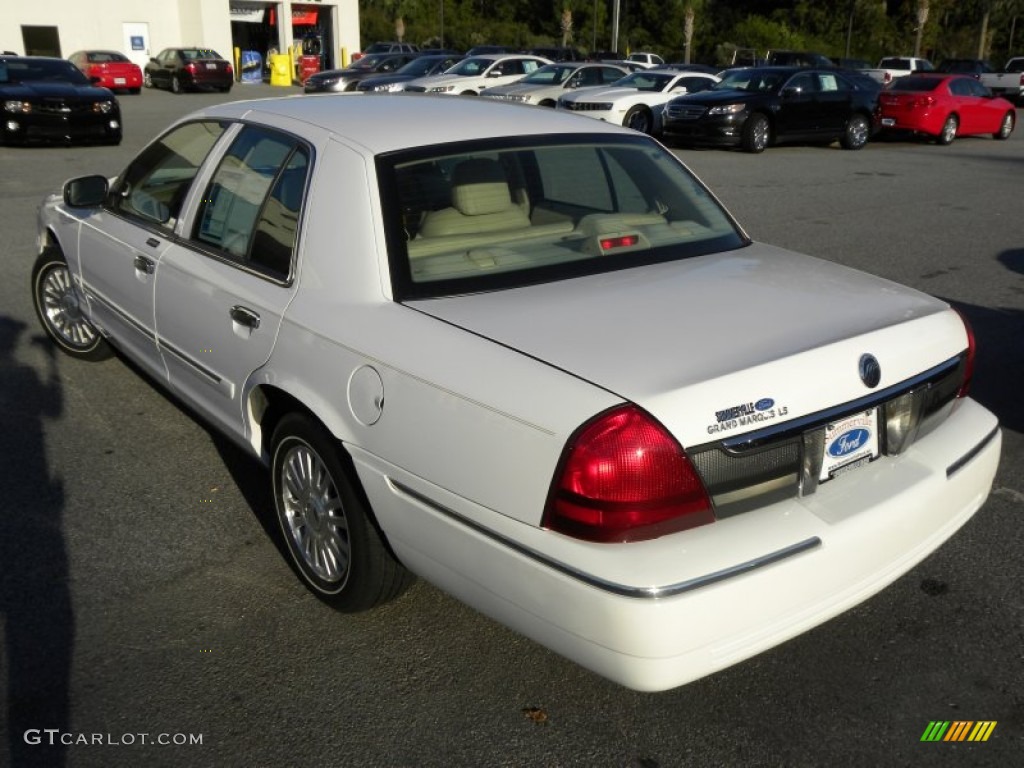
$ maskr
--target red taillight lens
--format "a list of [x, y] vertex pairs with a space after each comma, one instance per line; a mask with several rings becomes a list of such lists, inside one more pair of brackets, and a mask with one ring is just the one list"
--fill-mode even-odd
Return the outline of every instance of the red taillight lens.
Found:
[[636, 406], [626, 404], [607, 411], [581, 427], [568, 442], [557, 472], [542, 523], [545, 527], [581, 539], [603, 542], [620, 542], [646, 540], [715, 521], [710, 500], [696, 471], [678, 443], [657, 421]]
[[233, 69], [232, 65], [228, 64], [227, 66], [226, 64], [226, 72], [229, 74], [233, 74]]
[[963, 312], [957, 309], [964, 326], [967, 337], [968, 346], [965, 355], [964, 377], [956, 397], [965, 397], [968, 395], [975, 367], [976, 347], [975, 337], [972, 326]]
[[195, 73], [196, 69], [197, 68], [195, 63], [193, 62], [189, 62], [185, 67], [185, 69], [191, 73]]

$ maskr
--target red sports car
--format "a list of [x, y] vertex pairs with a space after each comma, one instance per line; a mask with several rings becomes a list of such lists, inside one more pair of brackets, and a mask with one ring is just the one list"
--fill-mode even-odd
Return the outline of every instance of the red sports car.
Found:
[[905, 76], [894, 81], [879, 96], [878, 108], [879, 126], [884, 132], [913, 132], [934, 137], [938, 144], [948, 145], [958, 136], [988, 134], [999, 140], [1007, 139], [1015, 128], [1016, 111], [1014, 105], [1002, 98], [993, 96], [989, 89], [970, 76], [928, 73]]
[[97, 85], [118, 91], [126, 91], [138, 95], [143, 84], [143, 74], [141, 68], [119, 52], [103, 50], [84, 50], [76, 52], [67, 58], [89, 78], [98, 78]]

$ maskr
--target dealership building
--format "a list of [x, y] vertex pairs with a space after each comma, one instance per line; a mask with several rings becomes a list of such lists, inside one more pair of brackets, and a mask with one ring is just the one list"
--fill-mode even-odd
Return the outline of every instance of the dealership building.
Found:
[[119, 50], [141, 66], [166, 47], [208, 47], [235, 63], [237, 76], [243, 80], [257, 68], [265, 75], [271, 55], [290, 53], [295, 76], [302, 60], [307, 68], [316, 56], [319, 70], [343, 66], [360, 46], [358, 0], [304, 0], [300, 2], [268, 0], [50, 0], [27, 0], [23, 2], [4, 2], [5, 10], [0, 16], [0, 50], [20, 54], [64, 57], [83, 49]]

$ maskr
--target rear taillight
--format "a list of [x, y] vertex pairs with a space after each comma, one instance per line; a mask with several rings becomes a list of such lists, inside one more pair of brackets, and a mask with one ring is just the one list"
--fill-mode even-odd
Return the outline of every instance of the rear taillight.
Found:
[[976, 345], [975, 336], [972, 327], [965, 314], [957, 308], [956, 310], [963, 322], [967, 338], [967, 348], [965, 352], [963, 379], [956, 397], [965, 397], [968, 395], [975, 367]]
[[231, 64], [227, 64], [225, 68], [227, 73], [229, 74], [233, 74], [233, 68]]
[[544, 527], [584, 540], [603, 542], [621, 542], [645, 540], [713, 522], [715, 518], [708, 495], [696, 471], [680, 445], [665, 428], [644, 411], [633, 405], [623, 405], [604, 412], [579, 428], [567, 444], [554, 479], [542, 523]]
[[193, 62], [189, 62], [185, 67], [185, 69], [189, 72], [193, 74], [195, 73], [197, 68], [195, 63]]

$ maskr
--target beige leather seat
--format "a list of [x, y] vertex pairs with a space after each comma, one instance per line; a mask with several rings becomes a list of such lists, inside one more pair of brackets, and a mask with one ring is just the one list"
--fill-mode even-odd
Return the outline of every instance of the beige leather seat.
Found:
[[513, 200], [509, 185], [503, 169], [498, 161], [485, 158], [476, 158], [464, 161], [455, 167], [452, 173], [451, 207], [426, 213], [419, 231], [419, 236], [428, 238], [502, 231], [530, 227], [530, 222], [525, 206]]

